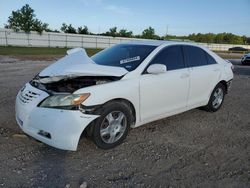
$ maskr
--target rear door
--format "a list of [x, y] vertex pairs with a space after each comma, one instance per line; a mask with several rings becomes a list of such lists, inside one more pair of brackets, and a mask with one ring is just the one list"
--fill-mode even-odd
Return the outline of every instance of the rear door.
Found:
[[186, 46], [183, 46], [185, 57], [187, 64], [190, 68], [190, 87], [188, 99], [188, 106], [196, 106], [205, 102], [208, 101], [211, 92], [217, 83], [220, 75], [220, 70], [219, 66], [213, 58], [212, 56], [211, 56], [206, 52], [202, 49], [198, 47], [185, 45]]

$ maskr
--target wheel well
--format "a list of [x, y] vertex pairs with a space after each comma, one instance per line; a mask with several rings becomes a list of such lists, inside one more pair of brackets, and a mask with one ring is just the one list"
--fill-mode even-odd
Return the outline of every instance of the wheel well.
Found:
[[226, 91], [227, 94], [228, 90], [228, 86], [226, 81], [224, 80], [223, 80], [218, 83], [220, 83], [225, 87]]
[[110, 102], [116, 101], [123, 102], [128, 105], [129, 108], [131, 109], [133, 117], [132, 116], [133, 120], [132, 123], [135, 123], [136, 121], [136, 112], [134, 106], [129, 100], [121, 98], [116, 98], [118, 99], [113, 99], [109, 101], [107, 101], [107, 102], [102, 105], [104, 105]]
[[[133, 117], [132, 118], [132, 124], [136, 122], [136, 112], [134, 106], [129, 100], [121, 98], [115, 98], [117, 99], [113, 99], [109, 101], [108, 101], [101, 105], [98, 105], [98, 109], [105, 105], [105, 104], [115, 101], [123, 102], [124, 103], [131, 109]], [[91, 137], [93, 132], [93, 126], [92, 126], [95, 121], [94, 121], [90, 123], [84, 130], [81, 135], [81, 137], [84, 135], [88, 137]]]

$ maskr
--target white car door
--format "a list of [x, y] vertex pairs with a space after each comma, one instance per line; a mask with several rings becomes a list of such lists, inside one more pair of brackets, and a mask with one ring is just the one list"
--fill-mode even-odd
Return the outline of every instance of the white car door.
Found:
[[189, 71], [185, 65], [182, 51], [182, 47], [176, 45], [167, 47], [160, 51], [153, 59], [150, 63], [150, 65], [155, 64], [162, 64], [166, 65], [167, 69], [166, 73], [156, 74], [150, 74], [146, 72], [141, 75], [140, 82], [140, 105], [141, 121], [147, 121], [154, 118], [186, 107], [187, 103], [188, 90], [189, 86]]
[[202, 105], [203, 104], [208, 101], [209, 98], [212, 90], [213, 90], [219, 79], [220, 73], [220, 68], [219, 66], [213, 58], [202, 49], [198, 47], [192, 46], [188, 46], [188, 45], [183, 47], [186, 60], [187, 64], [190, 68], [190, 87], [188, 101], [188, 105], [189, 107]]

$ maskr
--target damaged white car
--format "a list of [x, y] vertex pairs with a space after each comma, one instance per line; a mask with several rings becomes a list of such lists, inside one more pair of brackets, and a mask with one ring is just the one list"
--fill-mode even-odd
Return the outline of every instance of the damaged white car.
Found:
[[89, 58], [84, 49], [71, 49], [66, 56], [46, 68], [36, 76], [19, 91], [16, 100], [16, 120], [23, 131], [36, 139], [54, 147], [66, 150], [76, 150], [82, 134], [85, 133], [90, 136], [98, 147], [105, 149], [113, 148], [122, 142], [127, 135], [130, 128], [134, 128], [146, 123], [202, 106], [209, 111], [216, 111], [221, 107], [225, 95], [228, 91], [233, 77], [232, 64], [227, 62], [212, 52], [205, 48], [190, 44], [177, 42], [155, 41], [139, 41], [120, 44], [104, 50]]

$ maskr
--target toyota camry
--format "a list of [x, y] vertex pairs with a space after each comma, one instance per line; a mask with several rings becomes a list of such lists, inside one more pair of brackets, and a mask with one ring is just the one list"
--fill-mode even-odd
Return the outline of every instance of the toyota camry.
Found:
[[16, 98], [16, 120], [21, 129], [27, 134], [38, 140], [56, 148], [75, 151], [83, 133], [90, 137], [99, 148], [110, 149], [120, 144], [126, 137], [130, 129], [160, 119], [199, 107], [211, 112], [219, 110], [223, 103], [225, 95], [229, 91], [231, 82], [233, 78], [232, 64], [224, 60], [208, 49], [194, 44], [177, 42], [157, 41], [146, 41], [142, 40], [115, 45], [102, 51], [91, 57], [87, 55], [85, 50], [81, 48], [69, 50], [65, 56], [43, 70], [38, 74], [19, 91]]

